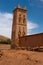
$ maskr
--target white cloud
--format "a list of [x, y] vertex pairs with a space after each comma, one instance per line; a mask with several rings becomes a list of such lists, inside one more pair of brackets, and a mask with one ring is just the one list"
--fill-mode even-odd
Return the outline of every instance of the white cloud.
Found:
[[34, 23], [30, 21], [27, 21], [27, 34], [31, 34], [29, 32], [33, 31], [31, 30], [37, 28], [40, 26], [36, 23]]
[[27, 21], [27, 29], [33, 29], [38, 27], [38, 24], [34, 23], [30, 21]]
[[39, 0], [42, 1], [43, 3], [43, 0]]
[[3, 36], [11, 37], [11, 33], [12, 21], [12, 14], [8, 13], [1, 13], [0, 11], [0, 35], [5, 35]]
[[[10, 13], [1, 13], [0, 11], [0, 35], [3, 35], [11, 38], [11, 33], [12, 25], [12, 21], [13, 15]], [[27, 29], [28, 31], [27, 32], [31, 31], [33, 29], [38, 27], [39, 26], [35, 23], [33, 23], [29, 21], [27, 21]]]

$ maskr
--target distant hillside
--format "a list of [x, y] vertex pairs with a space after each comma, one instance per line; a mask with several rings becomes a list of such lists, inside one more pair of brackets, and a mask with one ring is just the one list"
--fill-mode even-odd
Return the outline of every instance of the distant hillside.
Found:
[[0, 40], [5, 40], [10, 39], [10, 38], [0, 35]]

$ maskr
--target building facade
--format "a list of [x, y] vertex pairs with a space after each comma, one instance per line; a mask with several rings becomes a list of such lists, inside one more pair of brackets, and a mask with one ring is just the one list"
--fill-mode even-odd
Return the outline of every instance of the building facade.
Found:
[[18, 42], [19, 44], [19, 38], [26, 35], [27, 31], [27, 23], [26, 18], [27, 20], [26, 16], [27, 12], [26, 14], [27, 11], [25, 7], [24, 8], [20, 8], [20, 5], [18, 5], [17, 8], [14, 9], [13, 14], [13, 18], [12, 31], [12, 35], [11, 39], [12, 37], [12, 42], [11, 46], [14, 47], [15, 46], [19, 46]]
[[38, 47], [42, 47], [43, 45], [43, 33], [39, 33], [39, 34], [28, 35], [26, 36], [20, 37], [19, 43], [19, 47], [32, 48], [36, 47], [34, 48]]
[[28, 47], [26, 48], [30, 47], [33, 48], [34, 47], [38, 47], [43, 46], [43, 33], [31, 35], [26, 35], [27, 31], [27, 23], [26, 19], [28, 18], [26, 18], [27, 14], [26, 16], [27, 12], [26, 8], [20, 8], [20, 5], [18, 5], [18, 7], [14, 9], [13, 14], [13, 19], [12, 30], [12, 34], [11, 41], [12, 39], [11, 48], [13, 48], [17, 47], [15, 48], [20, 47], [26, 47], [24, 48]]

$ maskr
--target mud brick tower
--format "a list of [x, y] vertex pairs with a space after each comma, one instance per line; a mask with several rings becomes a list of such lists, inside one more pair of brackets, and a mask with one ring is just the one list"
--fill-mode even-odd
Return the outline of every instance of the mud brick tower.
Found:
[[19, 38], [26, 35], [27, 31], [27, 25], [26, 16], [27, 12], [26, 14], [27, 11], [25, 7], [24, 8], [20, 8], [20, 5], [18, 5], [17, 8], [14, 9], [13, 14], [13, 18], [12, 31], [12, 38], [11, 36], [12, 40], [12, 44], [11, 45], [13, 49], [16, 45], [16, 47], [20, 45], [18, 44], [19, 42]]

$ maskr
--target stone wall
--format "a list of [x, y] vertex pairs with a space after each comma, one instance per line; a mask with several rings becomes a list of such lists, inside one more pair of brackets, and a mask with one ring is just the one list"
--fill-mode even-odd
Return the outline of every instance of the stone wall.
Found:
[[43, 33], [39, 33], [41, 34], [28, 35], [23, 37], [20, 37], [19, 44], [20, 47], [38, 47], [43, 46]]

